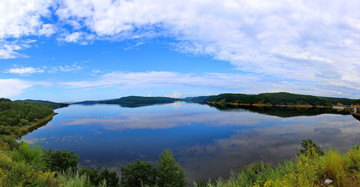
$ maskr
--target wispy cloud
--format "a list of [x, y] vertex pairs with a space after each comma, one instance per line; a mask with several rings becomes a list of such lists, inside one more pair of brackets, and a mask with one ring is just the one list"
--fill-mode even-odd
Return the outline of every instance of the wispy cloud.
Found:
[[[225, 73], [214, 73], [192, 74], [162, 71], [153, 71], [149, 72], [114, 72], [100, 75], [84, 81], [72, 81], [59, 83], [58, 84], [70, 89], [101, 89], [111, 87], [128, 90], [131, 89], [167, 88], [182, 90], [190, 90], [199, 88], [212, 91], [216, 93], [227, 91], [232, 92], [257, 93], [266, 92], [276, 92], [285, 91], [305, 94], [322, 95], [328, 96], [337, 95], [342, 95], [350, 97], [359, 96], [360, 88], [347, 88], [340, 85], [333, 84], [329, 85], [305, 81], [293, 80], [286, 81], [271, 77], [262, 77], [255, 74]], [[340, 89], [344, 93], [338, 93]], [[182, 93], [177, 93], [175, 96]]]
[[63, 72], [77, 72], [81, 70], [82, 70], [82, 66], [78, 64], [74, 64], [70, 65], [66, 65], [54, 66], [48, 68], [48, 72], [50, 73]]
[[5, 73], [9, 73], [23, 75], [27, 75], [37, 73], [48, 73], [67, 72], [77, 72], [81, 70], [82, 70], [82, 66], [78, 64], [74, 63], [76, 64], [68, 65], [53, 66], [37, 68], [33, 67], [17, 67], [11, 68], [5, 71]]
[[12, 68], [6, 71], [8, 73], [18, 74], [22, 75], [27, 74], [39, 73], [43, 73], [44, 71], [43, 69], [30, 67], [26, 67], [22, 68]]
[[0, 88], [1, 86], [0, 93], [0, 97], [10, 97], [19, 95], [25, 91], [25, 90], [30, 88], [37, 84], [38, 83], [27, 81], [26, 81], [19, 79], [0, 79]]

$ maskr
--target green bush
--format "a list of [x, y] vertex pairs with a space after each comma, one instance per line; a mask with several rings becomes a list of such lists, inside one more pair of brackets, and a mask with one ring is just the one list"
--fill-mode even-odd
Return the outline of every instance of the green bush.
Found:
[[302, 148], [299, 150], [298, 155], [303, 154], [314, 157], [319, 156], [320, 156], [324, 155], [324, 151], [320, 148], [321, 147], [312, 141], [313, 140], [308, 139], [307, 140], [303, 140], [301, 143]]
[[50, 151], [46, 151], [45, 158], [44, 160], [46, 161], [47, 167], [48, 168], [52, 171], [64, 172], [65, 171], [70, 170], [74, 173], [77, 169], [78, 161], [79, 157], [78, 155], [74, 155], [73, 152], [63, 151], [54, 151], [48, 150]]
[[156, 184], [156, 171], [154, 167], [152, 166], [151, 162], [147, 162], [138, 160], [136, 160], [135, 163], [126, 165], [126, 166], [121, 167], [121, 177], [122, 175], [120, 182], [121, 186], [126, 187], [138, 187], [143, 185], [147, 185], [152, 186]]
[[180, 166], [175, 160], [170, 150], [166, 149], [163, 153], [161, 153], [159, 160], [156, 167], [157, 177], [158, 175], [157, 183], [159, 186], [164, 187], [182, 187], [186, 184], [184, 172], [182, 168]]
[[100, 185], [101, 184], [105, 181], [107, 187], [117, 187], [119, 184], [119, 179], [116, 172], [107, 168], [101, 169], [93, 169], [86, 167], [81, 167], [79, 171], [79, 174], [82, 175], [87, 175], [92, 183], [96, 185]]
[[13, 159], [18, 162], [24, 162], [30, 164], [34, 167], [40, 170], [45, 170], [46, 168], [46, 163], [44, 159], [45, 153], [44, 149], [43, 149], [39, 146], [30, 146], [29, 144], [22, 142], [19, 147], [18, 150], [14, 151], [13, 152]]
[[343, 156], [338, 152], [332, 149], [331, 149], [323, 156], [322, 161], [322, 163], [323, 169], [328, 179], [329, 178], [333, 180], [334, 180], [337, 186], [347, 186], [346, 183], [346, 177], [347, 165], [345, 160]]

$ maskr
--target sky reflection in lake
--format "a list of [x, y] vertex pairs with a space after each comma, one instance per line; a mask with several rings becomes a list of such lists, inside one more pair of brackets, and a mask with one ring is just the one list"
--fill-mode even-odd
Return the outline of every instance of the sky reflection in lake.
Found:
[[74, 105], [56, 110], [59, 114], [45, 126], [23, 137], [46, 148], [56, 150], [71, 150], [80, 155], [80, 164], [95, 167], [109, 166], [113, 168], [130, 163], [138, 159], [149, 161], [156, 161], [163, 149], [169, 148], [173, 151], [178, 162], [184, 167], [189, 180], [206, 180], [210, 177], [228, 176], [231, 170], [253, 162], [261, 160], [275, 164], [279, 161], [293, 157], [299, 148], [302, 139], [312, 139], [327, 150], [331, 145], [341, 150], [345, 150], [360, 142], [360, 123], [350, 115], [324, 114], [315, 116], [301, 116], [284, 118], [256, 113], [241, 109], [222, 111], [210, 106], [191, 103], [174, 103], [176, 104], [157, 105], [135, 108], [123, 108], [117, 105]]

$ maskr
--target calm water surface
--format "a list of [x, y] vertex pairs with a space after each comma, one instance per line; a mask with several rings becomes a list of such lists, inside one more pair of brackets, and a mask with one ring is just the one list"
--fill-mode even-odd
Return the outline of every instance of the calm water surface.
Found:
[[73, 151], [80, 156], [80, 165], [86, 165], [92, 167], [99, 167], [108, 166], [115, 169], [121, 166], [133, 162], [137, 159], [155, 162], [162, 151], [167, 148], [171, 149], [180, 165], [184, 168], [189, 181], [198, 180], [206, 181], [210, 178], [224, 177], [229, 176], [230, 171], [250, 163], [260, 160], [276, 164], [280, 161], [295, 156], [303, 139], [312, 139], [322, 147], [326, 149], [332, 146], [343, 151], [360, 142], [360, 122], [350, 115], [334, 114], [322, 114], [318, 110], [314, 112], [307, 109], [297, 110], [289, 110], [269, 109], [256, 111], [244, 109], [229, 109], [225, 107], [214, 107], [192, 103], [178, 102], [172, 104], [148, 106], [133, 108], [127, 108], [116, 105], [75, 105], [55, 110], [58, 114], [46, 125], [23, 137], [23, 139], [42, 146], [47, 149]]

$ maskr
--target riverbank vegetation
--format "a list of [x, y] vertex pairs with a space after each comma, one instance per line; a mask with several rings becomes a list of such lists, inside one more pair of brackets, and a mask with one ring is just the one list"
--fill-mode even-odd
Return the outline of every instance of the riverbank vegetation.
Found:
[[296, 94], [283, 92], [277, 93], [263, 93], [255, 95], [256, 94], [235, 94], [231, 93], [221, 94], [213, 96], [188, 98], [187, 100], [192, 101], [210, 103], [225, 103], [239, 105], [251, 105], [280, 106], [292, 106], [315, 107], [320, 107], [318, 106], [326, 107], [330, 107], [334, 105], [350, 105], [356, 100], [352, 99], [343, 98], [323, 97], [316, 96]]
[[41, 105], [26, 103], [18, 102], [14, 102], [8, 99], [0, 98], [0, 134], [5, 135], [10, 135], [14, 137], [18, 137], [30, 131], [34, 128], [52, 119], [52, 116], [55, 114], [51, 108]]
[[204, 102], [223, 103], [243, 104], [256, 105], [284, 106], [288, 105], [291, 106], [332, 106], [338, 104], [349, 105], [355, 100], [343, 98], [321, 97], [314, 96], [310, 95], [305, 95], [295, 94], [283, 92], [278, 93], [264, 93], [255, 95], [239, 94], [222, 94], [215, 96], [211, 96], [205, 99]]
[[29, 99], [25, 100], [17, 100], [14, 102], [26, 103], [35, 104], [50, 107], [48, 108], [55, 109], [69, 106], [69, 104], [65, 103], [58, 103], [49, 101], [39, 100], [34, 100]]
[[198, 187], [237, 187], [241, 186], [268, 187], [291, 187], [300, 186], [304, 187], [319, 186], [324, 186], [351, 187], [360, 186], [360, 146], [356, 146], [344, 153], [340, 153], [334, 149], [324, 152], [320, 147], [310, 140], [304, 140], [302, 143], [302, 148], [299, 152], [297, 157], [291, 160], [285, 161], [277, 167], [273, 167], [270, 165], [262, 162], [255, 164], [251, 164], [235, 173], [228, 179], [219, 179], [214, 182], [194, 184]]

